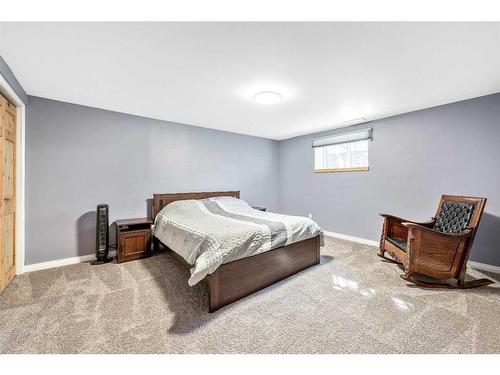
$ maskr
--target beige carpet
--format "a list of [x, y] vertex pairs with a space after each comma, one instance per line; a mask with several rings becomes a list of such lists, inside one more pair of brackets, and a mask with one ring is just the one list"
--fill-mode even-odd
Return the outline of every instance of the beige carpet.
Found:
[[[500, 284], [476, 290], [426, 290], [407, 285], [399, 276], [401, 272], [396, 265], [384, 262], [376, 256], [376, 248], [349, 242], [327, 238], [321, 264], [211, 314], [207, 312], [207, 293], [204, 286], [188, 287], [186, 272], [166, 253], [148, 259], [119, 265], [113, 264], [98, 266], [79, 264], [34, 272], [16, 277], [0, 297], [0, 352], [5, 353], [334, 353], [500, 353]], [[473, 270], [469, 273], [476, 277], [483, 275]]]

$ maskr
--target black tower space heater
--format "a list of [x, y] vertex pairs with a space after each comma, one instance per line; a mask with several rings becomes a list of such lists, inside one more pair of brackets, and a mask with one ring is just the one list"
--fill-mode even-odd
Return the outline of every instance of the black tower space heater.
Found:
[[92, 264], [103, 264], [111, 261], [113, 258], [108, 257], [109, 253], [109, 206], [106, 204], [98, 204], [96, 211], [96, 261]]

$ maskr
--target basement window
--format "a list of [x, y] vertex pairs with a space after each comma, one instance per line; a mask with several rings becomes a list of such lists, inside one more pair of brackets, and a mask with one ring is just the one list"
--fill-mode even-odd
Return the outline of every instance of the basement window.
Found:
[[315, 166], [314, 171], [318, 173], [341, 172], [369, 171], [369, 141], [372, 140], [372, 129], [366, 129], [352, 132], [338, 134], [331, 136], [313, 140], [313, 146], [315, 157]]

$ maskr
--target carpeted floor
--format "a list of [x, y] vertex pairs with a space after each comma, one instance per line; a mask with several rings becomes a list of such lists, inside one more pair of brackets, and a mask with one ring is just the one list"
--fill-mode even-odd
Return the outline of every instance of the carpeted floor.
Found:
[[[376, 256], [377, 248], [328, 238], [322, 252], [321, 264], [211, 314], [207, 312], [207, 292], [204, 286], [188, 287], [186, 272], [166, 253], [142, 261], [98, 266], [79, 264], [29, 273], [15, 278], [0, 297], [0, 353], [325, 353], [500, 353], [500, 284], [474, 290], [427, 290], [409, 285], [398, 276], [402, 273], [397, 265], [386, 263]], [[470, 275], [477, 277], [483, 274], [471, 269]]]

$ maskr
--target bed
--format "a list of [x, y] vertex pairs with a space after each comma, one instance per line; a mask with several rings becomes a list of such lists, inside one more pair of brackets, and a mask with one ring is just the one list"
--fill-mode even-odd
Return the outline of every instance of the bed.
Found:
[[296, 273], [319, 263], [322, 240], [322, 232], [318, 225], [310, 219], [296, 216], [283, 215], [255, 210], [240, 198], [239, 191], [223, 192], [178, 193], [172, 194], [153, 194], [153, 217], [155, 221], [153, 229], [153, 243], [156, 250], [162, 243], [184, 265], [190, 269], [191, 273], [188, 283], [194, 285], [202, 281], [208, 283], [209, 295], [209, 311], [213, 312], [226, 305], [273, 284]]

